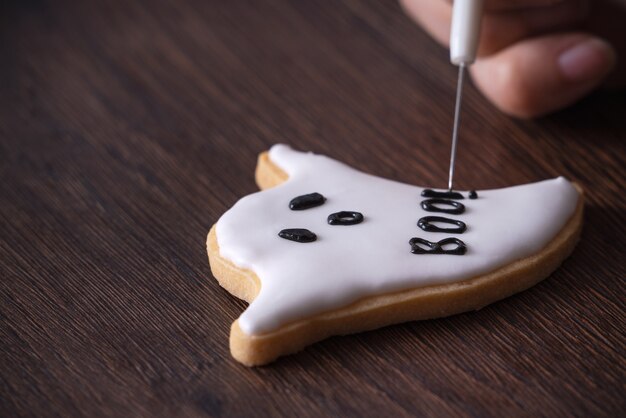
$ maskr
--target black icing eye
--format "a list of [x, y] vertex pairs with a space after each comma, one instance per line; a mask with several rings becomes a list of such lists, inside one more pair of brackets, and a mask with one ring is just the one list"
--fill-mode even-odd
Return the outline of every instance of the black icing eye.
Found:
[[469, 193], [469, 199], [477, 199], [478, 197], [477, 192], [475, 190], [471, 190]]
[[278, 234], [279, 237], [292, 241], [303, 243], [306, 243], [316, 241], [317, 237], [316, 234], [307, 229], [299, 228], [293, 228], [291, 229], [285, 229], [281, 230]]
[[[443, 217], [435, 216], [427, 216], [419, 219], [417, 225], [423, 230], [429, 232], [463, 233], [466, 229], [466, 225], [464, 222]], [[443, 228], [434, 224], [435, 223], [440, 223], [454, 225], [454, 227], [448, 228]]]
[[428, 199], [421, 202], [421, 206], [425, 211], [432, 212], [438, 212], [452, 214], [461, 214], [465, 212], [465, 207], [462, 203], [446, 199], [434, 198], [432, 199]]
[[449, 238], [443, 239], [437, 242], [433, 242], [420, 238], [413, 238], [408, 242], [411, 246], [411, 252], [414, 254], [439, 254], [462, 255], [466, 253], [467, 249], [464, 242], [456, 238]]
[[353, 225], [358, 224], [362, 222], [364, 218], [360, 212], [350, 211], [341, 211], [329, 215], [327, 220], [330, 225]]
[[316, 192], [312, 193], [298, 196], [292, 199], [289, 204], [289, 208], [292, 210], [304, 210], [319, 206], [323, 204], [326, 200], [324, 196]]

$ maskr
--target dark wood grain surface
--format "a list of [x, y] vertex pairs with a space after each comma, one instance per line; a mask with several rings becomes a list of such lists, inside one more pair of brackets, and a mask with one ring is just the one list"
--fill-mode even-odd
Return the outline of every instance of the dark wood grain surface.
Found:
[[587, 194], [586, 222], [582, 240], [572, 256], [550, 278], [530, 290], [482, 310], [445, 319], [404, 324], [358, 335], [332, 338], [263, 368], [247, 369], [229, 358], [228, 329], [246, 306], [219, 287], [209, 271], [204, 242], [209, 228], [237, 199], [256, 190], [252, 175], [257, 154], [278, 141], [332, 156], [365, 171], [404, 182], [445, 187], [456, 73], [446, 54], [404, 15], [395, 1], [147, 1], [3, 1], [0, 20], [0, 195], [1, 355], [0, 416], [12, 416], [312, 416], [623, 416], [626, 412], [625, 319], [625, 138], [626, 100], [622, 92], [598, 93], [572, 108], [536, 121], [516, 121], [496, 111], [471, 85], [466, 89], [457, 175], [459, 188], [496, 188], [564, 175], [582, 185]]

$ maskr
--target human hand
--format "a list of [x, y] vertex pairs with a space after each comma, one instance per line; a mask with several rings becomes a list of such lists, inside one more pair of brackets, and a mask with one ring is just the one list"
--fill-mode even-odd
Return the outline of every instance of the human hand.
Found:
[[[626, 82], [626, 1], [620, 0], [485, 0], [485, 5], [477, 60], [469, 69], [475, 84], [489, 100], [506, 113], [519, 117], [528, 118], [542, 115], [570, 105], [600, 86], [623, 87]], [[449, 45], [452, 0], [399, 0], [407, 14], [422, 26], [432, 37], [445, 46]]]

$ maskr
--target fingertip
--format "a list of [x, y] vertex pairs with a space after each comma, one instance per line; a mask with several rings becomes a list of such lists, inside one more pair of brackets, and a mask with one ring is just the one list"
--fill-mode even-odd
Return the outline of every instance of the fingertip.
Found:
[[551, 35], [519, 42], [490, 57], [477, 61], [472, 71], [474, 81], [481, 91], [499, 108], [506, 113], [521, 118], [529, 118], [544, 115], [574, 103], [587, 94], [601, 83], [615, 65], [616, 57], [612, 46], [601, 39], [585, 34], [573, 33], [565, 34]]
[[595, 79], [601, 79], [613, 70], [616, 63], [616, 54], [614, 48], [607, 42], [600, 38], [591, 37], [564, 50], [558, 57], [558, 66], [565, 80], [572, 83], [577, 83]]

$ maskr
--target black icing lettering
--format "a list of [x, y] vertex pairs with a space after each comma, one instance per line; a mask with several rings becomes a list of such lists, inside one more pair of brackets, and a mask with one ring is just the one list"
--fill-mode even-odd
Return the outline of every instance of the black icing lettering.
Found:
[[[460, 255], [464, 255], [468, 249], [462, 240], [455, 238], [446, 238], [437, 242], [433, 242], [420, 238], [414, 237], [409, 240], [409, 244], [411, 245], [411, 252], [414, 254], [439, 254]], [[452, 248], [445, 248], [450, 247]]]
[[477, 199], [478, 197], [477, 192], [475, 190], [471, 190], [470, 192], [469, 190], [469, 196], [468, 194], [469, 199]]
[[[425, 211], [430, 212], [438, 212], [452, 214], [461, 214], [465, 212], [465, 207], [462, 203], [446, 199], [434, 198], [432, 199], [428, 199], [421, 202], [421, 206]], [[447, 208], [444, 206], [450, 206]]]
[[[448, 218], [437, 216], [427, 216], [419, 219], [417, 225], [423, 230], [429, 232], [461, 233], [463, 233], [466, 229], [466, 225], [464, 222]], [[435, 223], [442, 223], [447, 224], [454, 225], [454, 227], [448, 228], [443, 228], [434, 224]]]
[[362, 222], [364, 218], [360, 212], [350, 211], [341, 211], [329, 215], [327, 220], [330, 225], [353, 225], [358, 224]]
[[455, 199], [459, 200], [464, 198], [462, 194], [458, 192], [448, 191], [437, 191], [430, 189], [424, 189], [421, 194], [422, 197], [431, 198]]
[[289, 208], [292, 210], [304, 210], [319, 206], [323, 204], [326, 200], [324, 196], [319, 193], [315, 192], [315, 193], [306, 194], [298, 196], [292, 199], [289, 204]]
[[317, 237], [316, 234], [307, 229], [299, 228], [293, 228], [291, 229], [285, 229], [281, 230], [278, 234], [279, 237], [292, 241], [303, 243], [306, 243], [316, 241]]

